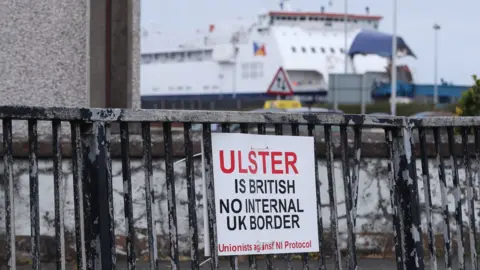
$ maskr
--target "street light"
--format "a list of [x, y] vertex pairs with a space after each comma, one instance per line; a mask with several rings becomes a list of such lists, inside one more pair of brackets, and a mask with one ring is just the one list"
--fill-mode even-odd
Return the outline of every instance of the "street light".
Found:
[[434, 32], [434, 101], [433, 99], [435, 109], [437, 108], [438, 100], [438, 92], [437, 77], [438, 57], [438, 30], [440, 30], [440, 24], [439, 26], [436, 22], [433, 26]]
[[396, 105], [397, 85], [397, 70], [396, 66], [397, 48], [397, 37], [396, 30], [397, 32], [396, 26], [397, 22], [397, 0], [393, 0], [393, 24], [392, 45], [392, 49], [391, 72], [391, 92], [390, 103], [391, 115], [394, 116], [396, 115]]
[[344, 73], [346, 74], [348, 70], [347, 66], [348, 64], [348, 40], [347, 36], [348, 30], [348, 0], [344, 0], [344, 63]]

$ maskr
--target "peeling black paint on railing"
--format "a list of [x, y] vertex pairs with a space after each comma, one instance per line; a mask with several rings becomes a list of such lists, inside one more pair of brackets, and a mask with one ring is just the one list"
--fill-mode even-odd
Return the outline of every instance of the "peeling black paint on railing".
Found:
[[121, 149], [122, 155], [122, 166], [123, 188], [124, 210], [127, 236], [126, 238], [127, 260], [127, 270], [136, 270], [136, 261], [135, 242], [136, 238], [134, 225], [133, 214], [132, 182], [131, 175], [130, 159], [129, 142], [129, 126], [127, 122], [121, 122], [120, 125]]
[[84, 222], [86, 219], [86, 215], [84, 205], [84, 189], [82, 183], [84, 183], [83, 168], [85, 169], [83, 157], [83, 147], [81, 135], [81, 126], [79, 122], [71, 122], [72, 162], [73, 187], [74, 199], [75, 232], [76, 262], [78, 269], [86, 269], [85, 234], [86, 230]]
[[444, 227], [443, 234], [444, 241], [445, 263], [445, 269], [451, 269], [452, 265], [451, 241], [450, 222], [450, 218], [447, 195], [447, 186], [445, 170], [445, 166], [444, 155], [441, 151], [441, 143], [440, 132], [439, 128], [434, 128], [433, 130], [435, 146], [437, 158], [438, 172], [440, 183], [441, 197], [443, 212]]
[[329, 200], [330, 208], [330, 232], [332, 236], [333, 244], [333, 251], [335, 266], [335, 270], [339, 270], [342, 269], [341, 262], [341, 254], [340, 247], [338, 242], [339, 238], [338, 225], [338, 217], [337, 206], [336, 189], [334, 175], [334, 158], [332, 138], [332, 131], [330, 125], [324, 126], [326, 146], [327, 158], [326, 157], [327, 165], [328, 187]]
[[37, 120], [31, 118], [28, 122], [29, 150], [29, 176], [30, 188], [29, 192], [30, 198], [30, 212], [31, 234], [32, 264], [32, 269], [40, 269], [40, 229], [39, 200], [38, 173], [37, 150]]
[[453, 127], [447, 127], [447, 132], [449, 149], [450, 153], [450, 160], [453, 167], [452, 176], [454, 188], [453, 194], [454, 198], [456, 226], [457, 230], [457, 254], [459, 266], [460, 270], [465, 270], [465, 255], [464, 248], [463, 225], [462, 202], [461, 194], [460, 183], [458, 172], [458, 165], [456, 156], [454, 153], [454, 144], [455, 140], [454, 135], [454, 131]]
[[147, 223], [148, 239], [149, 259], [149, 263], [150, 269], [158, 269], [157, 237], [153, 215], [153, 205], [155, 205], [154, 196], [153, 170], [152, 161], [151, 137], [150, 128], [150, 122], [142, 122], [142, 133], [144, 156], [143, 161], [144, 165], [145, 179], [145, 193], [146, 203]]
[[475, 217], [475, 208], [473, 194], [474, 189], [472, 172], [470, 154], [468, 148], [468, 136], [471, 130], [467, 126], [462, 129], [462, 143], [464, 150], [464, 164], [467, 189], [468, 212], [469, 218], [469, 233], [470, 251], [471, 265], [471, 269], [477, 269], [477, 253], [475, 245], [476, 243], [476, 236]]
[[390, 203], [392, 210], [392, 220], [394, 236], [395, 255], [395, 259], [397, 264], [397, 269], [400, 270], [404, 269], [404, 253], [402, 248], [403, 244], [403, 237], [401, 221], [400, 215], [401, 211], [400, 210], [399, 189], [397, 184], [395, 180], [396, 170], [396, 159], [398, 158], [395, 154], [395, 148], [393, 138], [394, 133], [398, 132], [399, 130], [385, 129], [385, 137], [387, 145], [388, 167], [388, 180], [390, 191]]
[[61, 143], [60, 139], [61, 131], [61, 122], [55, 119], [52, 123], [52, 137], [53, 169], [54, 184], [55, 216], [55, 232], [56, 254], [56, 266], [57, 270], [65, 270], [65, 239], [64, 216], [65, 197], [63, 176], [62, 171], [62, 166]]
[[202, 135], [203, 142], [204, 160], [205, 182], [206, 188], [207, 206], [208, 229], [209, 237], [209, 242], [210, 250], [210, 265], [212, 270], [219, 269], [219, 262], [217, 246], [218, 246], [217, 234], [216, 219], [215, 196], [212, 153], [211, 130], [211, 125], [208, 123], [204, 123], [202, 128], [203, 136]]
[[191, 270], [200, 270], [199, 253], [199, 240], [197, 223], [196, 204], [196, 195], [194, 173], [195, 167], [194, 169], [192, 134], [192, 127], [191, 123], [185, 123], [184, 126], [185, 158], [186, 177], [187, 185], [188, 211], [189, 233], [190, 242], [191, 246]]
[[343, 183], [345, 195], [345, 202], [346, 212], [348, 243], [348, 269], [353, 270], [357, 268], [356, 243], [355, 233], [354, 216], [355, 216], [353, 202], [354, 202], [352, 185], [352, 181], [350, 171], [349, 146], [348, 147], [347, 126], [340, 126], [340, 132], [342, 152], [341, 159], [342, 159], [342, 163]]
[[[178, 246], [174, 157], [172, 127], [174, 123], [183, 123], [183, 133], [188, 205], [188, 220], [191, 269], [198, 269], [205, 263], [200, 261], [199, 238], [194, 174], [192, 124], [200, 123], [202, 127], [203, 156], [206, 187], [207, 211], [211, 269], [219, 269], [218, 247], [211, 136], [211, 123], [221, 123], [222, 132], [230, 132], [233, 125], [240, 123], [240, 133], [248, 133], [256, 126], [258, 135], [266, 135], [266, 128], [273, 124], [277, 136], [284, 136], [284, 127], [289, 124], [291, 136], [299, 136], [302, 128], [307, 127], [308, 133], [316, 141], [316, 126], [324, 128], [330, 217], [330, 231], [335, 269], [343, 269], [339, 239], [338, 214], [334, 170], [334, 151], [332, 127], [340, 127], [340, 157], [342, 164], [342, 178], [344, 186], [348, 242], [346, 263], [348, 269], [357, 269], [356, 224], [362, 140], [362, 129], [372, 127], [385, 129], [391, 206], [397, 269], [424, 269], [424, 260], [420, 212], [424, 210], [430, 269], [437, 269], [435, 237], [432, 214], [433, 208], [427, 154], [427, 134], [432, 130], [437, 161], [443, 211], [445, 264], [447, 269], [454, 267], [447, 195], [444, 156], [449, 154], [452, 165], [455, 205], [455, 224], [463, 224], [462, 201], [467, 205], [469, 252], [465, 251], [463, 227], [457, 226], [458, 267], [465, 270], [467, 253], [473, 269], [478, 269], [474, 203], [479, 199], [474, 189], [473, 165], [480, 166], [480, 117], [454, 117], [415, 119], [400, 117], [376, 117], [360, 115], [340, 115], [316, 113], [303, 114], [201, 111], [97, 109], [20, 107], [0, 107], [0, 118], [3, 122], [3, 149], [7, 251], [7, 269], [16, 269], [12, 134], [13, 129], [12, 120], [28, 120], [30, 205], [32, 269], [41, 269], [39, 203], [42, 195], [38, 191], [38, 144], [37, 123], [43, 119], [51, 122], [55, 218], [56, 270], [66, 268], [64, 213], [66, 198], [64, 178], [61, 168], [62, 160], [62, 121], [70, 123], [72, 158], [76, 260], [76, 269], [115, 269], [117, 259], [114, 226], [110, 123], [119, 122], [122, 165], [124, 211], [126, 227], [126, 251], [127, 269], [137, 269], [136, 238], [134, 224], [130, 154], [129, 122], [136, 122], [142, 125], [143, 156], [145, 180], [149, 269], [159, 269], [159, 257], [170, 257], [171, 269], [179, 269], [180, 257]], [[162, 122], [162, 127], [168, 209], [168, 254], [158, 254], [154, 211], [158, 205], [155, 201], [152, 156], [152, 139], [150, 125], [154, 122]], [[319, 269], [326, 270], [324, 231], [320, 188], [319, 163], [316, 162], [315, 173], [319, 250], [318, 259]], [[457, 158], [453, 153], [456, 127], [460, 127], [465, 180], [459, 178]], [[421, 179], [416, 174], [414, 139], [418, 130]], [[440, 131], [446, 128], [449, 153], [441, 153], [442, 145]], [[421, 208], [417, 181], [423, 181], [425, 205]], [[274, 255], [266, 255], [266, 269], [276, 269]], [[260, 268], [255, 254], [248, 257], [250, 270]], [[472, 132], [475, 140], [475, 161], [469, 147], [469, 137]], [[310, 269], [309, 254], [301, 254], [303, 269]], [[238, 257], [230, 256], [230, 269], [239, 269]], [[292, 269], [292, 254], [284, 254], [286, 269]], [[349, 131], [353, 126], [353, 150], [349, 145]], [[466, 194], [461, 195], [463, 182], [466, 186]]]
[[428, 238], [428, 247], [430, 260], [431, 270], [437, 270], [437, 263], [435, 241], [435, 233], [433, 229], [432, 222], [433, 217], [431, 209], [432, 209], [431, 189], [430, 184], [430, 176], [429, 172], [427, 155], [426, 150], [426, 132], [425, 128], [418, 128], [420, 143], [421, 158], [422, 170], [422, 176], [424, 191], [424, 195], [426, 206], [425, 205], [426, 213], [427, 224]]
[[[326, 270], [326, 265], [324, 247], [324, 241], [323, 234], [324, 236], [323, 221], [322, 208], [321, 191], [320, 193], [321, 187], [321, 181], [319, 175], [319, 166], [318, 157], [315, 157], [315, 177], [316, 191], [317, 211], [318, 219], [317, 224], [318, 228], [319, 250], [319, 270]], [[314, 143], [314, 151], [316, 154], [316, 148], [315, 150], [316, 144], [315, 140], [316, 135], [315, 130], [315, 125], [309, 123], [308, 128], [308, 136], [313, 137]]]
[[3, 128], [4, 170], [5, 198], [5, 221], [7, 252], [6, 256], [8, 269], [16, 269], [15, 234], [15, 221], [14, 194], [13, 171], [12, 142], [12, 120], [7, 118], [8, 119], [3, 119]]
[[179, 269], [179, 258], [178, 245], [177, 224], [176, 201], [175, 189], [175, 185], [172, 150], [172, 140], [171, 123], [163, 123], [164, 142], [165, 152], [166, 153], [165, 160], [165, 176], [167, 188], [168, 217], [169, 223], [169, 229], [170, 251], [171, 269], [175, 270]]
[[356, 227], [357, 206], [358, 200], [359, 178], [360, 167], [361, 157], [361, 149], [362, 143], [361, 139], [362, 135], [362, 130], [360, 126], [354, 126], [354, 144], [353, 163], [354, 165], [351, 178], [352, 186], [353, 214], [352, 219], [353, 217], [353, 226]]

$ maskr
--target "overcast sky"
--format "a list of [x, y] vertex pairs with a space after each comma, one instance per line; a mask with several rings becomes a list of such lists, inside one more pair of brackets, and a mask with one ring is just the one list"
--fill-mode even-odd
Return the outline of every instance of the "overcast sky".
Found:
[[[405, 39], [418, 58], [406, 60], [414, 74], [414, 79], [420, 83], [432, 83], [434, 74], [434, 32], [432, 27], [435, 22], [441, 25], [438, 42], [439, 51], [438, 64], [438, 78], [457, 84], [472, 84], [472, 74], [480, 74], [480, 0], [461, 0], [457, 1], [439, 0], [397, 0], [397, 33]], [[155, 24], [161, 31], [182, 33], [195, 31], [195, 29], [208, 29], [208, 25], [240, 17], [249, 18], [262, 11], [279, 10], [277, 0], [141, 0], [142, 10], [142, 25], [151, 27]], [[349, 13], [358, 13], [363, 14], [367, 5], [370, 9], [370, 14], [383, 16], [380, 26], [380, 31], [389, 33], [393, 32], [393, 0], [349, 0]], [[313, 1], [309, 0], [289, 0], [292, 8], [307, 11], [319, 11], [321, 6], [325, 6], [327, 12], [343, 12], [344, 1], [332, 0], [332, 7], [328, 5], [328, 0]]]

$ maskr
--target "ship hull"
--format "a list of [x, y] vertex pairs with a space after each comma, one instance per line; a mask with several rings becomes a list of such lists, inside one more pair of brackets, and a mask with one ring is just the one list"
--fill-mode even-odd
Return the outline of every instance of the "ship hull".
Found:
[[[144, 95], [141, 97], [142, 101], [142, 108], [149, 109], [178, 109], [201, 110], [247, 110], [261, 108], [263, 107], [265, 101], [275, 99], [277, 99], [277, 96], [265, 93], [258, 92], [256, 93], [236, 93], [214, 94], [206, 93], [199, 95]], [[303, 92], [295, 93], [294, 97], [306, 104], [313, 103], [322, 103], [326, 101], [327, 95], [327, 91], [319, 91], [315, 92]]]

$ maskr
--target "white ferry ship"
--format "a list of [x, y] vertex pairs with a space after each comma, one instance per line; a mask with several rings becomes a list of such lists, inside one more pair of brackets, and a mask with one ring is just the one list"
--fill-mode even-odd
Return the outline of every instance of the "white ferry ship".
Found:
[[[260, 14], [252, 21], [239, 20], [234, 22], [207, 25], [204, 31], [199, 31], [191, 40], [173, 41], [174, 37], [153, 31], [143, 31], [141, 46], [141, 83], [142, 108], [187, 109], [218, 109], [253, 108], [261, 106], [265, 100], [276, 98], [271, 91], [286, 91], [301, 99], [324, 100], [328, 94], [329, 74], [345, 72], [345, 64], [347, 73], [363, 74], [367, 72], [387, 74], [388, 58], [370, 54], [364, 55], [358, 54], [345, 60], [345, 33], [347, 33], [347, 45], [348, 49], [359, 33], [370, 32], [378, 32], [381, 16], [370, 15], [367, 8], [364, 14], [347, 14], [347, 32], [345, 32], [344, 14], [326, 12], [323, 7], [319, 12], [305, 12], [282, 8], [278, 11], [272, 11]], [[272, 84], [275, 80], [284, 84], [280, 85]]]

